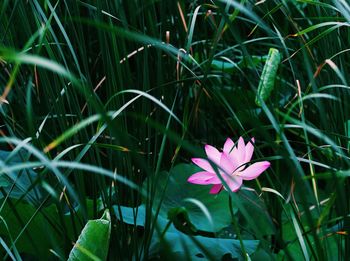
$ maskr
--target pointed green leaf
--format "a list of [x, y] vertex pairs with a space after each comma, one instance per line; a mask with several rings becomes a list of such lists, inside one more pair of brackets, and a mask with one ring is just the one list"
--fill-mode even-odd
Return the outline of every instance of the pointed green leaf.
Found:
[[263, 70], [259, 84], [255, 101], [258, 106], [262, 105], [261, 101], [266, 101], [269, 97], [274, 87], [276, 77], [278, 68], [281, 61], [281, 56], [278, 50], [274, 48], [270, 48], [267, 60], [263, 69]]
[[107, 209], [101, 219], [93, 220], [88, 221], [88, 222], [83, 229], [69, 256], [69, 261], [82, 260], [106, 260], [107, 258], [109, 246], [109, 242], [111, 230], [111, 224], [110, 219], [109, 212]]

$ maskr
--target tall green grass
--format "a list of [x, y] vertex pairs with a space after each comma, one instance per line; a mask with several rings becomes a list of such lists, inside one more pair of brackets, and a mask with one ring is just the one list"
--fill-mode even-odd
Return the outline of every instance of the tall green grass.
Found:
[[[349, 36], [350, 6], [345, 0], [324, 1], [312, 0], [227, 1], [127, 1], [5, 0], [0, 3], [0, 89], [1, 93], [0, 158], [0, 252], [5, 260], [64, 260], [75, 255], [86, 260], [210, 259], [269, 260], [348, 260], [350, 251], [349, 220], [349, 148], [350, 122], [348, 73], [350, 68]], [[213, 144], [219, 148], [228, 136], [236, 140], [240, 136], [256, 139], [255, 160], [265, 159], [271, 162], [270, 169], [237, 193], [222, 192], [218, 197], [186, 184], [186, 178], [196, 170], [190, 163], [190, 157], [204, 157], [203, 144]], [[282, 57], [272, 83], [272, 92], [262, 100], [256, 95], [270, 48], [278, 49]], [[229, 225], [219, 231], [201, 228], [200, 223], [226, 215], [230, 220]], [[222, 202], [214, 210], [205, 204], [212, 200]], [[211, 247], [217, 241], [222, 248]]]

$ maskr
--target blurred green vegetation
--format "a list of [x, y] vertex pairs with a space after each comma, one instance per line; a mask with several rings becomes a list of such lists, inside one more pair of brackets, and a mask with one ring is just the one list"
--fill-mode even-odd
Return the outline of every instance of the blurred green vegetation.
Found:
[[[350, 256], [349, 144], [350, 130], [350, 88], [347, 77], [350, 71], [350, 4], [345, 0], [245, 0], [179, 1], [67, 0], [2, 0], [0, 4], [0, 208], [0, 255], [6, 260], [66, 260], [71, 252], [82, 260], [228, 260], [348, 260]], [[269, 160], [272, 166], [256, 180], [248, 182], [237, 194], [224, 190], [218, 196], [210, 195], [208, 187], [188, 184], [186, 179], [198, 169], [189, 161], [193, 157], [204, 157], [203, 144], [219, 146], [229, 137], [236, 141], [241, 135], [246, 140], [256, 137], [254, 161]], [[268, 56], [271, 47], [279, 51], [279, 58], [272, 61]]]

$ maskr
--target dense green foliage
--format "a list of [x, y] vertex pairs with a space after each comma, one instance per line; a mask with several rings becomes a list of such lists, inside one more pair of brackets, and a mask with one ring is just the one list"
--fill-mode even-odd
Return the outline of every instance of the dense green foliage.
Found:
[[[350, 256], [349, 230], [350, 226], [350, 157], [350, 88], [347, 77], [350, 72], [350, 4], [345, 0], [198, 0], [193, 1], [137, 0], [1, 0], [0, 5], [0, 253], [7, 260], [117, 260], [348, 260]], [[189, 184], [186, 179], [199, 169], [189, 160], [193, 157], [204, 157], [203, 144], [213, 144], [218, 147], [229, 137], [236, 141], [241, 136], [247, 141], [254, 137], [256, 141], [253, 161], [269, 160], [271, 167], [255, 180], [249, 181], [236, 193], [224, 190], [218, 195], [209, 194], [209, 187]]]

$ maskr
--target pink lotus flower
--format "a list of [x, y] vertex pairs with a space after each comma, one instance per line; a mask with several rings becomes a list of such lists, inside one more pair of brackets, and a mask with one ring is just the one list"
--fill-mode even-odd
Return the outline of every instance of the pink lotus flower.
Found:
[[[266, 161], [258, 162], [247, 166], [251, 159], [254, 151], [254, 138], [246, 144], [245, 143], [242, 137], [240, 137], [236, 145], [234, 143], [230, 138], [226, 139], [222, 153], [212, 146], [206, 144], [205, 149], [207, 156], [211, 163], [208, 160], [199, 158], [192, 158], [192, 162], [204, 170], [196, 173], [189, 177], [187, 181], [194, 184], [205, 185], [213, 184], [213, 185], [210, 191], [211, 194], [217, 194], [223, 189], [223, 179], [233, 193], [234, 192], [238, 191], [242, 185], [243, 180], [251, 180], [256, 178], [270, 166], [270, 162]], [[217, 165], [217, 170], [214, 170], [213, 166]], [[217, 176], [220, 175], [221, 179]]]

